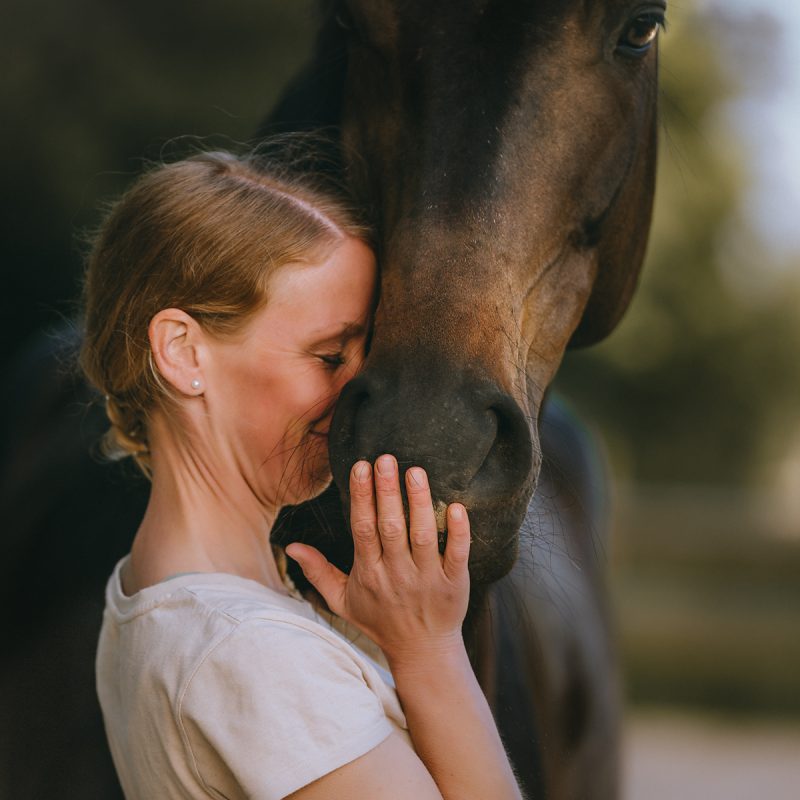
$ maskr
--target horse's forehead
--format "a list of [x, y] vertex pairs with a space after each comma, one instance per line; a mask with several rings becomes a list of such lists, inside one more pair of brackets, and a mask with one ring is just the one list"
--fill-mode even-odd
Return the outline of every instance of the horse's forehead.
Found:
[[[428, 0], [344, 0], [349, 9], [356, 9], [376, 20], [402, 17], [409, 20], [428, 21], [444, 17], [450, 17], [461, 19], [480, 16], [491, 10], [505, 11], [516, 16], [555, 15], [575, 7], [590, 8], [597, 5], [598, 0], [465, 0], [461, 2], [448, 2], [432, 3]], [[608, 3], [625, 2], [625, 0], [604, 0]]]
[[[552, 193], [533, 192], [528, 177], [522, 187], [519, 176], [536, 176], [550, 185], [568, 185], [584, 160], [588, 140], [605, 139], [620, 102], [607, 102], [616, 85], [606, 71], [581, 68], [595, 62], [604, 39], [580, 35], [585, 26], [578, 17], [587, 4], [580, 0], [489, 0], [422, 4], [412, 0], [350, 0], [364, 5], [374, 21], [400, 14], [411, 16], [410, 9], [433, 20], [417, 38], [408, 33], [395, 51], [397, 57], [376, 59], [370, 47], [350, 79], [355, 87], [371, 86], [378, 76], [388, 84], [404, 87], [391, 96], [392, 102], [374, 101], [375, 91], [363, 93], [371, 100], [360, 105], [360, 120], [370, 115], [371, 142], [383, 141], [383, 154], [404, 153], [402, 166], [391, 181], [395, 201], [403, 193], [395, 187], [411, 187], [424, 220], [456, 214], [461, 220], [475, 207], [475, 229], [497, 228], [487, 220], [497, 204], [508, 212], [510, 191], [516, 195], [512, 207], [525, 209], [529, 219], [543, 201], [552, 202]], [[598, 6], [619, 6], [619, 0], [594, 0], [592, 12], [614, 19], [614, 9], [597, 11]], [[403, 38], [402, 23], [386, 23], [384, 30]], [[466, 17], [482, 12], [487, 19], [480, 25]], [[445, 16], [452, 17], [452, 27], [441, 24], [441, 35], [435, 29]], [[383, 211], [392, 219], [399, 201]], [[576, 119], [575, 107], [582, 109], [583, 119]], [[407, 200], [402, 204], [407, 215], [410, 209]], [[391, 72], [395, 84], [385, 78]]]
[[409, 35], [417, 37], [441, 33], [451, 35], [485, 21], [489, 24], [503, 25], [547, 27], [568, 17], [577, 16], [587, 19], [624, 10], [631, 5], [630, 0], [466, 0], [462, 2], [444, 2], [432, 3], [428, 0], [345, 0], [344, 5], [370, 33], [387, 42]]

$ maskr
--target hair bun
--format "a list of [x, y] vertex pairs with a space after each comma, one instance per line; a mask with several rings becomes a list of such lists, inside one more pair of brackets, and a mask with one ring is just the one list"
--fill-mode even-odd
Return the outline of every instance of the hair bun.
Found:
[[150, 475], [149, 454], [149, 444], [147, 438], [147, 428], [143, 414], [108, 393], [105, 397], [105, 408], [111, 427], [104, 436], [102, 444], [103, 453], [112, 460], [118, 460], [130, 456], [135, 459], [145, 474]]

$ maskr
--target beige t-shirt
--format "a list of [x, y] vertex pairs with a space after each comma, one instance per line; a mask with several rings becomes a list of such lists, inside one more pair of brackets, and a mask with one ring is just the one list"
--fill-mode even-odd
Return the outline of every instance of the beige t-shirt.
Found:
[[278, 800], [371, 750], [396, 729], [407, 736], [406, 723], [389, 674], [336, 631], [303, 600], [275, 592], [254, 581], [227, 574], [191, 574], [175, 577], [127, 597], [122, 591], [120, 577], [123, 558], [109, 580], [96, 664], [97, 688], [113, 759], [127, 799], [212, 798]]

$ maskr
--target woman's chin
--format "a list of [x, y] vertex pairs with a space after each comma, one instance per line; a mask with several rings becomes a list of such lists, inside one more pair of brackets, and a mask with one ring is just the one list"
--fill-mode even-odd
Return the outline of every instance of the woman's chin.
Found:
[[284, 493], [283, 505], [297, 505], [315, 498], [322, 494], [331, 485], [332, 477], [327, 461], [324, 466], [312, 471], [305, 471]]
[[328, 455], [327, 436], [315, 435], [294, 451], [292, 459], [283, 472], [288, 477], [284, 480], [280, 494], [281, 506], [298, 505], [322, 494], [331, 485], [332, 477]]
[[330, 485], [332, 480], [332, 476], [330, 471], [328, 468], [323, 475], [318, 475], [314, 480], [310, 480], [307, 494], [296, 502], [304, 502], [315, 498], [322, 494]]

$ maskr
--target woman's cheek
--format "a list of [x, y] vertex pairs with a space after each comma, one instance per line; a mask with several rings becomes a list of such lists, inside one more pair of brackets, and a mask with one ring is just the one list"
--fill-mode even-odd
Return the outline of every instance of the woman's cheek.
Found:
[[318, 417], [326, 407], [333, 399], [337, 398], [342, 387], [337, 387], [337, 383], [335, 379], [335, 372], [327, 369], [316, 383], [313, 393], [313, 399], [311, 402], [315, 408], [315, 412], [313, 416]]

